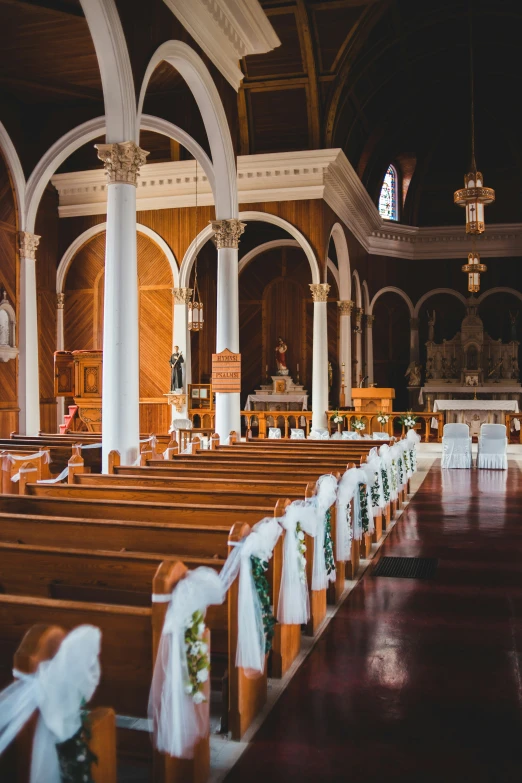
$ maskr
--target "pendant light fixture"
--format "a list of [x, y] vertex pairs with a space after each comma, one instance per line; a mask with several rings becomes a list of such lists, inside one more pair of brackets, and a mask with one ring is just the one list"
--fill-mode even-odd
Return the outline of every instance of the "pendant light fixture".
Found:
[[191, 331], [199, 331], [203, 330], [204, 320], [203, 304], [200, 297], [198, 282], [198, 238], [199, 232], [198, 209], [198, 163], [196, 159], [196, 186], [195, 193], [196, 225], [195, 253], [194, 270], [194, 281], [192, 294], [192, 298], [188, 305], [188, 329]]
[[[469, 38], [470, 72], [471, 112], [471, 162], [470, 171], [464, 176], [464, 188], [454, 192], [454, 203], [465, 208], [466, 212], [466, 233], [471, 235], [473, 239], [485, 231], [484, 206], [495, 202], [495, 191], [491, 188], [485, 187], [482, 173], [478, 171], [475, 156], [475, 128], [474, 105], [474, 72], [473, 49], [472, 20], [472, 0], [469, 0]], [[479, 253], [475, 251], [474, 242], [472, 252], [468, 254], [468, 263], [462, 266], [462, 271], [468, 273], [468, 290], [472, 293], [478, 292], [480, 288], [480, 273], [487, 271], [487, 267], [481, 262]]]

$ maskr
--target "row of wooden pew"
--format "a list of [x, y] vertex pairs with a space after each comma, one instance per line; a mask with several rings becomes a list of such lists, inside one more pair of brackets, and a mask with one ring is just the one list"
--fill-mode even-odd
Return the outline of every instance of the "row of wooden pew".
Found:
[[[268, 516], [282, 517], [291, 501], [312, 497], [318, 477], [324, 473], [343, 474], [348, 465], [360, 464], [375, 445], [374, 441], [238, 443], [221, 447], [215, 438], [212, 450], [183, 456], [172, 446], [166, 461], [155, 448], [142, 466], [120, 466], [117, 454], [112, 456], [110, 476], [86, 472], [85, 453], [76, 452], [66, 484], [40, 484], [28, 460], [28, 476], [37, 479], [20, 482], [22, 493], [0, 495], [0, 612], [3, 642], [0, 655], [0, 688], [9, 681], [13, 655], [22, 634], [36, 623], [71, 628], [84, 622], [99, 627], [103, 633], [102, 679], [93, 704], [110, 704], [118, 714], [145, 717], [154, 657], [164, 620], [165, 604], [151, 602], [151, 594], [170, 594], [183, 564], [190, 569], [203, 564], [220, 571], [233, 544], [244, 538], [259, 520]], [[242, 736], [266, 700], [266, 677], [248, 678], [235, 664], [237, 640], [237, 584], [230, 588], [225, 605], [209, 608], [207, 623], [211, 633], [212, 686], [220, 692], [223, 707], [222, 724], [236, 740]], [[277, 625], [269, 663], [271, 676], [283, 677], [300, 650], [301, 627]], [[353, 541], [350, 562], [336, 562], [337, 576], [328, 598], [338, 601], [345, 588], [345, 577], [356, 578], [360, 554], [367, 557], [372, 543], [368, 535], [361, 542]], [[268, 571], [272, 605], [277, 606], [283, 562], [283, 539], [278, 540]], [[311, 620], [305, 632], [316, 633], [325, 618], [327, 592], [310, 590]], [[198, 764], [181, 765], [190, 779], [204, 780], [209, 749], [200, 751]], [[140, 743], [121, 732], [122, 748], [128, 754], [141, 753]], [[41, 437], [33, 444], [39, 451], [57, 445], [64, 449], [72, 445]], [[167, 776], [165, 759], [160, 764], [165, 780], [181, 780], [179, 766], [170, 764]], [[311, 586], [313, 542], [307, 542], [307, 582]], [[394, 509], [387, 508], [381, 522], [388, 525]], [[335, 505], [331, 508], [332, 534], [336, 536]], [[377, 517], [374, 541], [380, 537], [381, 525]]]

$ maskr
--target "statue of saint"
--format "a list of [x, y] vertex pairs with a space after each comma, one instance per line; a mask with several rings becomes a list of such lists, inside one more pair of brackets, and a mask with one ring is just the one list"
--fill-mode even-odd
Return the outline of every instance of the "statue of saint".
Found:
[[434, 309], [431, 315], [428, 310], [428, 341], [434, 342], [435, 338], [435, 331], [434, 333], [436, 318], [436, 312]]
[[413, 387], [421, 386], [421, 381], [422, 365], [414, 361], [410, 363], [404, 377], [409, 377], [408, 386]]
[[331, 391], [333, 383], [333, 369], [331, 361], [328, 361], [328, 385], [329, 391]]
[[282, 337], [279, 336], [277, 344], [275, 348], [277, 371], [277, 375], [288, 375], [288, 368], [286, 362], [286, 353], [288, 348]]
[[169, 363], [171, 367], [171, 391], [182, 390], [183, 388], [182, 373], [182, 364], [184, 363], [184, 359], [182, 353], [179, 349], [179, 346], [175, 346], [173, 354], [171, 356]]

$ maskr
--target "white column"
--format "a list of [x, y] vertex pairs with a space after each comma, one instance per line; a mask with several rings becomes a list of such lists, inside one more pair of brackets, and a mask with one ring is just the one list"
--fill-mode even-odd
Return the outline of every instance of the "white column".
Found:
[[[238, 246], [240, 237], [246, 225], [235, 219], [212, 221], [217, 254], [217, 308], [216, 353], [228, 349], [233, 352], [239, 352], [239, 315], [238, 292]], [[227, 439], [231, 431], [240, 435], [241, 428], [240, 405], [240, 393], [216, 393], [216, 407], [215, 428], [221, 439]]]
[[373, 324], [376, 316], [371, 315], [365, 315], [364, 320], [366, 331], [366, 370], [368, 378], [368, 385], [372, 384], [374, 380], [373, 344]]
[[[56, 322], [57, 326], [56, 345], [56, 351], [64, 351], [64, 293], [57, 293], [57, 305]], [[57, 414], [58, 432], [59, 430], [59, 425], [63, 423], [65, 412], [65, 398], [61, 396], [57, 398]]]
[[122, 464], [131, 465], [137, 460], [139, 451], [139, 333], [136, 216], [136, 182], [140, 167], [145, 161], [147, 154], [133, 142], [96, 145], [99, 158], [104, 162], [107, 176], [107, 218], [106, 241], [103, 348], [102, 455], [102, 471], [107, 472], [108, 454], [112, 449], [120, 453]]
[[342, 373], [344, 364], [344, 390], [345, 406], [351, 406], [352, 402], [351, 390], [352, 386], [351, 326], [351, 314], [354, 304], [352, 300], [345, 300], [343, 301], [338, 301], [339, 317], [339, 332], [340, 338], [339, 345], [341, 376], [341, 384], [342, 382]]
[[414, 361], [419, 362], [420, 355], [419, 350], [419, 319], [411, 317], [410, 320], [410, 363]]
[[328, 349], [327, 326], [327, 302], [330, 285], [325, 283], [310, 284], [314, 306], [313, 329], [313, 355], [312, 378], [312, 428], [323, 428], [327, 426], [328, 395]]
[[37, 301], [36, 270], [35, 253], [39, 243], [40, 237], [34, 234], [26, 232], [19, 232], [20, 274], [19, 323], [19, 433], [27, 435], [37, 435], [40, 429], [40, 405], [39, 382]]
[[192, 382], [191, 371], [191, 347], [190, 332], [188, 329], [188, 304], [191, 300], [192, 292], [192, 288], [172, 288], [174, 303], [173, 334], [172, 349], [177, 346], [183, 355], [184, 361], [182, 366], [183, 374], [183, 387], [186, 398], [185, 404], [177, 411], [173, 406], [173, 420], [176, 418], [188, 418], [188, 409], [189, 405], [188, 392], [188, 386]]

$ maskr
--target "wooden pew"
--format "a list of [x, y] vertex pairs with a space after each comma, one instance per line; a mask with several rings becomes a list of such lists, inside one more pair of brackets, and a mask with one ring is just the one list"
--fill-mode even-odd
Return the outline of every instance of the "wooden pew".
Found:
[[[115, 714], [113, 708], [99, 707], [89, 711], [89, 728], [90, 734], [89, 747], [98, 760], [92, 765], [92, 777], [95, 783], [117, 783], [116, 748], [116, 729]], [[67, 632], [59, 626], [36, 624], [27, 631], [14, 655], [13, 668], [25, 674], [34, 674], [41, 662], [54, 658]], [[16, 767], [10, 770], [10, 780], [25, 783], [29, 781], [32, 750], [37, 718], [36, 712], [17, 736], [16, 744]]]
[[[18, 494], [20, 487], [20, 477], [22, 477], [20, 470], [24, 471], [28, 468], [27, 461], [28, 456], [32, 456], [30, 461], [36, 474], [31, 480], [38, 480], [50, 478], [49, 465], [49, 453], [48, 449], [40, 449], [40, 456], [34, 456], [39, 451], [22, 451], [14, 449], [10, 451], [0, 452], [1, 476], [0, 491], [3, 493], [9, 493]], [[17, 481], [12, 480], [14, 476], [19, 476]]]
[[[68, 463], [68, 461], [73, 454], [81, 454], [85, 462], [85, 465], [95, 472], [101, 472], [101, 448], [85, 449], [81, 449], [79, 443], [71, 443], [63, 442], [56, 444], [43, 441], [34, 440], [31, 442], [25, 442], [9, 440], [0, 440], [0, 451], [10, 451], [18, 453], [22, 455], [27, 454], [32, 454], [46, 448], [50, 454], [50, 470], [52, 474], [58, 475]], [[16, 446], [12, 445], [16, 442]]]

